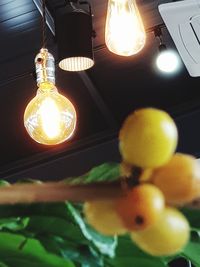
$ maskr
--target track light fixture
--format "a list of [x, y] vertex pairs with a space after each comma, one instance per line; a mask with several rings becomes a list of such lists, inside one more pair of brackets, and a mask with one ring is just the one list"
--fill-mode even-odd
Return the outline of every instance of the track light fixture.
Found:
[[[92, 41], [93, 35], [92, 18], [91, 7], [88, 2], [78, 2], [70, 2], [63, 8], [58, 8], [56, 14], [55, 24], [57, 44], [58, 48], [58, 53], [59, 67], [64, 70], [69, 71], [82, 71], [90, 68], [94, 65], [93, 50], [93, 43]], [[83, 4], [87, 5], [89, 8], [86, 10], [82, 8]]]
[[156, 65], [159, 70], [165, 73], [173, 73], [179, 69], [180, 65], [180, 59], [178, 55], [174, 50], [170, 49], [169, 50], [163, 42], [162, 36], [162, 32], [160, 27], [156, 27], [154, 30], [154, 33], [155, 37], [159, 39], [159, 44], [158, 48], [159, 52], [156, 59]]

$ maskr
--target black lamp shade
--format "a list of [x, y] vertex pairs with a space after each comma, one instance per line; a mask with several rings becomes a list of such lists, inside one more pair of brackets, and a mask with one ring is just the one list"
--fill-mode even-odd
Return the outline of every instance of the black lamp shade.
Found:
[[94, 65], [93, 55], [92, 34], [92, 18], [91, 14], [81, 9], [76, 8], [70, 5], [66, 8], [58, 9], [56, 16], [56, 37], [57, 41], [58, 51], [59, 66], [63, 69], [69, 71], [79, 71], [88, 69]]

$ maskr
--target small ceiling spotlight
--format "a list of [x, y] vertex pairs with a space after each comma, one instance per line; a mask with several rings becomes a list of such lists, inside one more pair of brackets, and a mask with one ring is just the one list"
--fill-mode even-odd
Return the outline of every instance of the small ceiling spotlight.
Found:
[[156, 65], [159, 70], [165, 73], [173, 73], [179, 70], [180, 68], [181, 62], [179, 56], [174, 50], [170, 49], [167, 48], [165, 44], [163, 44], [161, 28], [156, 28], [154, 31], [155, 36], [159, 39], [159, 45], [158, 50], [159, 48], [159, 52], [156, 59]]
[[[94, 37], [94, 33], [92, 25], [92, 16], [90, 4], [87, 2], [82, 2], [76, 1], [78, 3], [70, 2], [64, 7], [57, 9], [55, 22], [56, 36], [58, 48], [59, 67], [64, 70], [69, 71], [82, 71], [90, 68], [94, 65], [93, 50], [93, 45], [92, 38]], [[88, 4], [89, 8], [88, 12], [80, 7], [81, 4]]]

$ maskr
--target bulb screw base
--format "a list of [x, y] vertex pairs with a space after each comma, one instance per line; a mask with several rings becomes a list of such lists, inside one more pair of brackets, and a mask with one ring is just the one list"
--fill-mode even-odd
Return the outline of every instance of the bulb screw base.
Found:
[[39, 53], [36, 55], [35, 60], [35, 65], [37, 81], [38, 87], [41, 83], [48, 82], [55, 84], [55, 62], [54, 58], [52, 54], [47, 51], [49, 50], [45, 48], [41, 48]]

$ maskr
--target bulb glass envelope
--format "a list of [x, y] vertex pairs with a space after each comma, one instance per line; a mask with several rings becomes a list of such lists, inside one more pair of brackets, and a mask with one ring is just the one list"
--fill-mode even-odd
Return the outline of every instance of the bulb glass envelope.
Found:
[[73, 4], [68, 5], [64, 8], [59, 8], [56, 13], [55, 27], [58, 50], [59, 67], [64, 70], [69, 71], [82, 71], [90, 68], [94, 65], [93, 52], [92, 36], [93, 32], [92, 27], [92, 17], [91, 13], [77, 7]]
[[74, 107], [70, 100], [64, 96], [58, 93], [57, 89], [52, 83], [46, 82], [47, 83], [42, 83], [37, 91], [37, 95], [30, 101], [26, 108], [24, 115], [24, 124], [26, 129], [29, 134], [35, 141], [44, 145], [54, 145], [62, 143], [70, 138], [73, 134], [75, 130], [76, 126], [76, 112]]
[[27, 131], [30, 136], [37, 142], [46, 145], [54, 145], [59, 144], [69, 139], [73, 134], [75, 130], [77, 118], [76, 117], [76, 111], [72, 103], [64, 96], [60, 94], [55, 86], [55, 71], [54, 58], [52, 54], [50, 54], [46, 48], [42, 48], [35, 58], [35, 63], [38, 88], [36, 96], [30, 101], [25, 110], [24, 117], [24, 124]]
[[180, 69], [181, 65], [181, 63], [180, 59], [178, 55], [174, 50], [170, 49], [167, 48], [166, 45], [161, 43], [159, 46], [159, 53], [157, 56], [156, 61], [156, 65], [159, 70], [165, 73], [172, 73], [176, 72]]
[[140, 52], [143, 48], [145, 44], [146, 39], [146, 35], [143, 23], [137, 6], [135, 0], [109, 0], [108, 3], [106, 23], [105, 34], [105, 41], [107, 46], [110, 51], [118, 55], [123, 56], [131, 56]]

